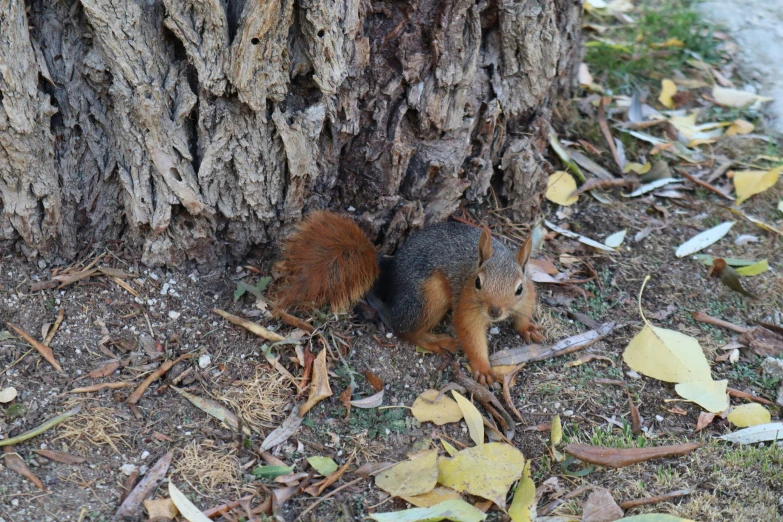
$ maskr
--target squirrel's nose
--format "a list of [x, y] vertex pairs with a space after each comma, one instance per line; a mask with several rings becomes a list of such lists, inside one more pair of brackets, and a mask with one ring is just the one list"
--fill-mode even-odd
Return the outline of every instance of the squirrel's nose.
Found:
[[491, 306], [488, 311], [489, 315], [492, 319], [497, 319], [502, 316], [502, 312], [500, 308], [495, 306]]

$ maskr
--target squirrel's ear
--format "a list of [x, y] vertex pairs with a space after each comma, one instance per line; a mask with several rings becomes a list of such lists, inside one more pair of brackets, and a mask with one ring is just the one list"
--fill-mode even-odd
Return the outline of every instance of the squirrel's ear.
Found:
[[532, 232], [525, 241], [517, 254], [517, 260], [520, 265], [524, 267], [528, 260], [531, 254], [533, 245], [532, 238]]
[[482, 232], [481, 236], [479, 240], [479, 265], [484, 264], [491, 256], [493, 252], [492, 243], [492, 238], [491, 233], [488, 227], [484, 226]]

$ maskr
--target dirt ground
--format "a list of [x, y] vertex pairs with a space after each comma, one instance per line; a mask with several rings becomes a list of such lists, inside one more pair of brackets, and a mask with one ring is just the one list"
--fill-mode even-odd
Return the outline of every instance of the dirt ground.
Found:
[[[271, 270], [271, 264], [250, 259], [244, 265], [211, 272], [149, 269], [139, 265], [136, 252], [100, 250], [86, 252], [81, 267], [102, 256], [97, 264], [135, 274], [122, 280], [137, 296], [110, 277], [99, 275], [64, 287], [30, 290], [66, 267], [34, 266], [12, 252], [0, 256], [0, 389], [15, 387], [19, 394], [14, 403], [0, 405], [0, 439], [16, 436], [79, 404], [81, 412], [62, 424], [13, 448], [45, 486], [46, 492], [0, 465], [0, 522], [45, 521], [106, 522], [114, 516], [129, 475], [138, 470], [143, 475], [166, 451], [175, 451], [168, 477], [202, 510], [277, 484], [254, 476], [260, 441], [283, 421], [297, 400], [294, 387], [268, 364], [261, 339], [219, 317], [211, 309], [220, 308], [291, 336], [295, 329], [268, 316], [249, 292], [235, 301], [237, 281], [254, 284]], [[694, 431], [701, 408], [679, 398], [671, 385], [630, 372], [621, 353], [642, 325], [636, 300], [644, 278], [650, 276], [641, 304], [652, 323], [696, 337], [711, 363], [714, 379], [728, 379], [730, 387], [773, 401], [781, 383], [761, 373], [759, 356], [741, 348], [739, 361], [718, 360], [738, 334], [693, 320], [691, 312], [701, 312], [745, 327], [763, 321], [783, 326], [783, 238], [733, 214], [719, 196], [689, 183], [679, 197], [624, 198], [615, 190], [608, 205], [584, 194], [573, 207], [546, 206], [545, 219], [599, 241], [626, 228], [626, 240], [615, 253], [602, 252], [561, 236], [549, 237], [537, 255], [581, 283], [575, 285], [539, 284], [538, 319], [550, 343], [590, 329], [568, 316], [577, 311], [599, 322], [616, 321], [626, 325], [584, 351], [528, 365], [519, 375], [510, 395], [526, 422], [518, 424], [513, 442], [531, 462], [535, 485], [555, 476], [565, 491], [576, 492], [583, 486], [605, 486], [618, 502], [687, 489], [691, 493], [671, 501], [629, 510], [625, 514], [668, 513], [700, 521], [783, 521], [783, 445], [737, 446], [715, 439], [736, 429], [719, 417], [701, 432]], [[311, 409], [297, 433], [270, 452], [298, 471], [308, 471], [306, 457], [329, 456], [342, 466], [354, 455], [354, 463], [335, 487], [360, 478], [353, 470], [367, 462], [394, 462], [412, 451], [447, 440], [456, 445], [471, 445], [465, 422], [440, 427], [415, 421], [407, 408], [421, 392], [450, 383], [453, 372], [438, 357], [419, 353], [358, 314], [301, 316], [319, 328], [330, 345], [330, 385], [334, 394]], [[700, 441], [704, 446], [684, 457], [665, 458], [614, 470], [572, 462], [562, 468], [548, 453], [549, 424], [556, 413], [562, 417], [565, 441], [626, 448]], [[741, 281], [758, 299], [743, 297], [707, 275], [707, 268], [693, 257], [675, 258], [675, 248], [697, 233], [729, 219], [736, 222], [729, 235], [701, 253], [769, 262], [770, 271]], [[369, 480], [358, 480], [319, 505], [304, 520], [361, 520], [370, 513], [405, 509], [405, 501], [390, 499]], [[779, 157], [783, 142], [777, 134], [763, 138], [724, 138], [709, 151], [748, 166], [759, 157]], [[215, 400], [240, 414], [253, 435], [245, 441], [174, 391], [173, 386]], [[20, 338], [3, 334], [9, 321], [39, 340], [61, 310], [65, 318], [50, 345], [64, 372], [59, 374]], [[528, 230], [511, 223], [501, 208], [466, 209], [459, 217], [489, 224], [497, 236], [515, 246]], [[612, 164], [602, 136], [584, 130], [595, 121], [572, 108], [561, 110], [561, 136], [583, 137], [600, 148], [600, 163]], [[741, 208], [769, 224], [783, 230], [783, 215], [776, 208], [783, 195], [783, 182], [751, 199]], [[384, 409], [350, 409], [350, 419], [338, 396], [354, 381], [353, 400], [375, 394], [365, 372], [370, 371], [385, 382]], [[125, 402], [131, 392], [165, 360], [173, 360], [188, 354], [145, 392], [134, 411]], [[490, 338], [492, 352], [523, 344], [509, 325], [502, 325]], [[284, 503], [283, 518], [291, 522], [318, 499], [301, 493]], [[552, 514], [580, 516], [587, 490], [561, 502]], [[284, 344], [270, 348], [287, 370], [298, 376], [294, 346]], [[82, 464], [60, 464], [33, 452], [45, 448], [85, 457]], [[74, 395], [71, 389], [103, 382], [126, 382], [132, 386]], [[631, 434], [627, 389], [643, 418], [643, 434]], [[119, 366], [104, 378], [88, 376], [114, 359]], [[505, 514], [489, 510], [488, 521], [508, 520]], [[754, 235], [759, 241], [736, 245], [740, 235]], [[566, 365], [590, 353], [599, 357], [577, 365]], [[769, 406], [773, 421], [781, 419], [781, 407]], [[631, 159], [635, 149], [626, 141], [626, 152]], [[313, 354], [324, 348], [313, 341]], [[539, 509], [552, 499], [545, 495]]]

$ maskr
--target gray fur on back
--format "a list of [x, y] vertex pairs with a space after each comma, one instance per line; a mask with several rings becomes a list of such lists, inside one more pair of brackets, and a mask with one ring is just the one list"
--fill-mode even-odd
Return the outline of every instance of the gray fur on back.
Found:
[[[442, 271], [449, 280], [453, 295], [454, 304], [459, 298], [459, 293], [468, 278], [473, 276], [478, 268], [478, 248], [481, 230], [466, 224], [449, 222], [429, 227], [413, 234], [398, 251], [394, 259], [381, 273], [389, 292], [383, 299], [389, 309], [393, 328], [399, 333], [415, 331], [424, 310], [424, 297], [421, 291], [422, 284], [437, 270]], [[484, 266], [484, 270], [494, 275], [492, 283], [512, 285], [522, 273], [514, 253], [493, 237], [493, 254]]]

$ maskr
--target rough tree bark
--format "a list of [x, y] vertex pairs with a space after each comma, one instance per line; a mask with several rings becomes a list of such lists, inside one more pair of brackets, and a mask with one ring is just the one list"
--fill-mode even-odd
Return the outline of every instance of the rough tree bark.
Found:
[[146, 264], [219, 263], [271, 245], [310, 208], [354, 209], [359, 224], [388, 251], [410, 228], [444, 220], [465, 199], [474, 203], [488, 197], [491, 188], [516, 219], [530, 219], [538, 212], [547, 166], [542, 156], [552, 102], [570, 91], [577, 67], [582, 7], [577, 0], [61, 0], [0, 1], [0, 248], [18, 248], [30, 258], [69, 260], [89, 245], [119, 240], [140, 251]]

